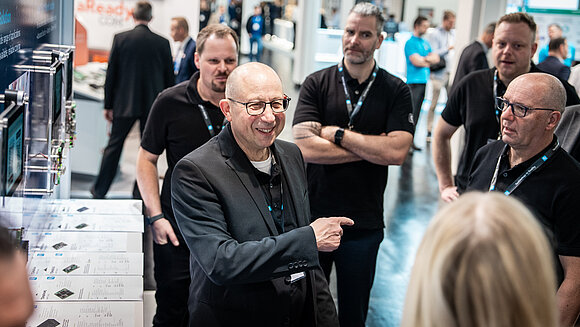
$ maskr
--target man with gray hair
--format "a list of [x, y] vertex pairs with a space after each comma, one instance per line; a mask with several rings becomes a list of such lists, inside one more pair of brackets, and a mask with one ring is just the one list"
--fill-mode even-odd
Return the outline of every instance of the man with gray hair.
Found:
[[580, 164], [561, 148], [554, 131], [559, 122], [566, 103], [566, 92], [561, 82], [553, 76], [545, 73], [528, 73], [515, 78], [509, 85], [503, 97], [497, 98], [498, 108], [501, 112], [501, 139], [484, 146], [476, 153], [470, 173], [467, 190], [498, 191], [508, 196], [512, 195], [519, 199], [532, 211], [548, 232], [557, 258], [556, 262], [559, 285], [557, 294], [561, 326], [573, 326], [580, 312], [580, 242], [580, 228], [578, 224], [578, 212], [580, 212]]
[[339, 64], [316, 72], [307, 77], [302, 85], [293, 123], [293, 132], [296, 143], [303, 153], [307, 166], [311, 213], [313, 219], [330, 215], [347, 216], [355, 221], [354, 227], [346, 226], [340, 247], [332, 253], [320, 253], [320, 262], [328, 279], [334, 262], [336, 267], [337, 277], [339, 319], [341, 326], [365, 326], [369, 297], [374, 277], [377, 252], [383, 237], [384, 220], [383, 215], [383, 205], [389, 165], [400, 165], [405, 159], [412, 141], [413, 129], [411, 94], [408, 86], [400, 79], [379, 68], [373, 58], [374, 51], [379, 48], [383, 40], [382, 31], [384, 20], [380, 9], [369, 3], [359, 3], [353, 8], [348, 16], [342, 39], [344, 57]]

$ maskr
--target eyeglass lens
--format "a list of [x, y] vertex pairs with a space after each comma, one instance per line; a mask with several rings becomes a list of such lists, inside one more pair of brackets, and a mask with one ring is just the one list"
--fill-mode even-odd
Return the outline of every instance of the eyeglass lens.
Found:
[[250, 102], [246, 105], [249, 114], [254, 115], [258, 115], [264, 112], [267, 104], [270, 105], [273, 112], [278, 113], [284, 112], [287, 108], [289, 104], [289, 99], [285, 98], [286, 99], [280, 99], [269, 102], [259, 101]]

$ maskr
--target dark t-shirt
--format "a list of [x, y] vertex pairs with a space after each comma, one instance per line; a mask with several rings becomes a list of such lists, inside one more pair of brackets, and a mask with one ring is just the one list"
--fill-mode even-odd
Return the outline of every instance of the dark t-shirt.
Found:
[[[333, 165], [307, 164], [307, 171], [312, 218], [328, 216], [347, 216], [355, 221], [354, 229], [379, 229], [384, 227], [383, 216], [383, 205], [388, 173], [388, 167], [364, 161]], [[414, 128], [410, 118], [412, 106], [409, 88], [404, 82], [380, 68], [359, 113], [353, 122], [353, 130], [359, 133], [370, 135], [377, 135], [399, 130], [413, 133]], [[293, 124], [309, 121], [320, 122], [323, 126], [334, 125], [347, 128], [349, 121], [345, 96], [341, 79], [336, 65], [314, 73], [307, 77], [302, 85]], [[352, 102], [355, 103], [369, 81], [368, 80], [359, 85], [356, 79], [351, 78], [345, 68], [345, 76]]]
[[[531, 210], [548, 232], [557, 255], [580, 257], [580, 184], [580, 164], [560, 147], [544, 164], [525, 179], [510, 195], [519, 199]], [[502, 154], [505, 144], [501, 140], [482, 147], [477, 153], [474, 159], [469, 180], [467, 191], [473, 190], [488, 191], [498, 159], [501, 156], [501, 160], [495, 190], [503, 192], [535, 162], [550, 147], [554, 145], [555, 137], [552, 144], [527, 161], [510, 168], [508, 154]], [[561, 269], [559, 273], [561, 279]]]
[[199, 71], [189, 80], [167, 89], [160, 93], [152, 106], [141, 141], [141, 147], [151, 153], [159, 155], [166, 149], [168, 169], [165, 176], [161, 193], [161, 203], [163, 212], [170, 221], [175, 230], [176, 226], [171, 203], [171, 175], [175, 166], [180, 159], [206, 142], [210, 139], [210, 133], [197, 104], [202, 104], [208, 114], [217, 136], [223, 124], [224, 116], [219, 108], [207, 101], [202, 100], [197, 91], [197, 82], [199, 78]]
[[[494, 95], [494, 80], [495, 68], [478, 71], [469, 74], [458, 83], [451, 91], [446, 106], [441, 115], [445, 122], [453, 126], [465, 126], [465, 146], [460, 158], [455, 181], [458, 188], [466, 188], [470, 168], [474, 157], [477, 150], [489, 142], [497, 139], [499, 134], [499, 116], [496, 116], [495, 103], [495, 96], [503, 96], [506, 86], [498, 79], [497, 95]], [[566, 81], [562, 81], [567, 93], [567, 106], [580, 103], [578, 96], [573, 88]], [[540, 72], [533, 63], [529, 72]]]

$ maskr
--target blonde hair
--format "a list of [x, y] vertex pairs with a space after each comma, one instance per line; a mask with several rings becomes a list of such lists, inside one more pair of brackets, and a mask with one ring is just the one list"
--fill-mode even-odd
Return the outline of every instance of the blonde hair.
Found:
[[431, 222], [419, 247], [408, 288], [403, 315], [402, 327], [513, 327], [517, 326], [536, 327], [557, 327], [556, 290], [553, 256], [546, 237], [539, 224], [528, 210], [516, 200], [500, 194], [475, 192], [464, 195], [458, 200], [442, 209]]

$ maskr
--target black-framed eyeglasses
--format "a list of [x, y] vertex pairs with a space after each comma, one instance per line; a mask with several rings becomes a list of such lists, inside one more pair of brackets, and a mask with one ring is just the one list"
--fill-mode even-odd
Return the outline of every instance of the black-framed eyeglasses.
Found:
[[513, 103], [501, 97], [496, 97], [496, 105], [499, 110], [504, 111], [511, 107], [512, 114], [517, 117], [525, 117], [528, 111], [533, 110], [537, 110], [556, 111], [555, 109], [545, 108], [531, 108], [521, 104], [517, 103]]
[[289, 105], [291, 98], [284, 94], [284, 98], [279, 99], [275, 99], [269, 102], [259, 101], [240, 102], [231, 98], [227, 99], [239, 104], [244, 105], [248, 114], [254, 116], [260, 115], [264, 113], [267, 104], [269, 104], [271, 108], [274, 113], [282, 113], [286, 111]]

